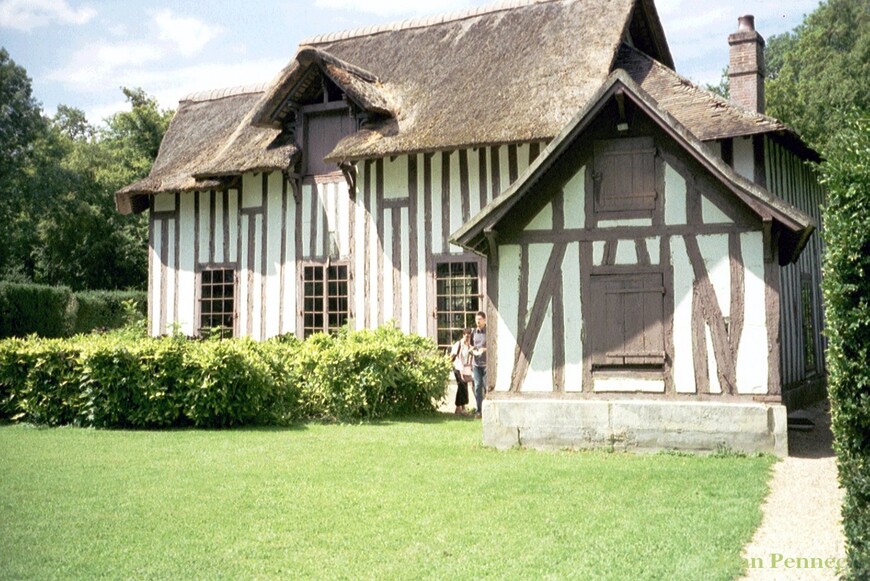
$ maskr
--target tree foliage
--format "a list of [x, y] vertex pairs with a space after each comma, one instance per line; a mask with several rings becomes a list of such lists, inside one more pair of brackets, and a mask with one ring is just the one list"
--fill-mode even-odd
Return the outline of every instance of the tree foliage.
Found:
[[768, 113], [790, 125], [811, 145], [820, 151], [826, 149], [830, 138], [842, 129], [846, 112], [853, 108], [866, 111], [870, 110], [870, 2], [866, 0], [826, 0], [793, 31], [770, 37], [765, 52], [767, 79], [765, 88]]
[[132, 110], [115, 113], [100, 126], [91, 125], [81, 110], [61, 104], [53, 118], [45, 117], [31, 91], [31, 82], [24, 69], [14, 63], [5, 50], [0, 49], [0, 217], [4, 232], [4, 245], [0, 245], [0, 279], [64, 285], [76, 290], [86, 289], [143, 288], [147, 277], [147, 224], [142, 216], [125, 217], [115, 212], [113, 194], [119, 188], [148, 174], [173, 112], [160, 109], [156, 100], [140, 89], [121, 88]]

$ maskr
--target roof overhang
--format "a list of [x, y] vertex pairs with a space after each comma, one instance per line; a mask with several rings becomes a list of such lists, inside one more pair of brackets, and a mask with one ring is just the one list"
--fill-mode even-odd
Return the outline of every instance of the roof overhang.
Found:
[[360, 110], [371, 114], [387, 116], [395, 116], [397, 112], [394, 104], [387, 94], [377, 76], [361, 68], [351, 64], [323, 50], [309, 46], [302, 46], [292, 61], [281, 73], [258, 105], [252, 120], [252, 125], [280, 129], [289, 111], [297, 107], [294, 103], [307, 80], [313, 72], [317, 71], [327, 77], [344, 92], [348, 99]]
[[513, 184], [452, 235], [450, 241], [473, 252], [488, 255], [493, 233], [497, 231], [501, 220], [534, 186], [562, 155], [584, 132], [598, 116], [611, 99], [618, 96], [629, 100], [652, 120], [716, 179], [742, 201], [765, 223], [775, 223], [780, 226], [779, 249], [779, 263], [786, 264], [795, 261], [815, 228], [812, 218], [803, 212], [738, 174], [708, 149], [705, 145], [668, 113], [623, 70], [617, 68], [608, 78], [588, 103]]

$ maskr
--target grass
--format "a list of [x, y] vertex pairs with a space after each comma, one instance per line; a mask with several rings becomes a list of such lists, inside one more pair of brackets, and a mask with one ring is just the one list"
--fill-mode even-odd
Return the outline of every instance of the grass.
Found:
[[444, 417], [359, 425], [307, 425], [285, 430], [180, 431], [102, 431], [67, 428], [0, 427], [0, 578], [449, 578], [732, 579], [744, 567], [739, 552], [758, 524], [772, 457], [708, 457], [524, 451], [497, 452], [480, 446], [480, 423]]

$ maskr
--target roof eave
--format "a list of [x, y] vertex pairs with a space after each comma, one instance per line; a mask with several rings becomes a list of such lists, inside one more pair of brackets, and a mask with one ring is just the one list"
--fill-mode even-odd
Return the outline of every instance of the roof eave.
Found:
[[[347, 62], [319, 48], [304, 45], [300, 47], [289, 65], [283, 69], [258, 105], [251, 121], [252, 126], [281, 129], [279, 114], [285, 107], [295, 85], [294, 76], [297, 72], [306, 70], [311, 66], [316, 66], [328, 77], [348, 94], [352, 93], [357, 105], [362, 109], [376, 113], [395, 114], [390, 108], [370, 103], [344, 84], [327, 70], [327, 63], [357, 77], [364, 82], [374, 84], [379, 82], [378, 77], [362, 68]], [[390, 100], [381, 93], [381, 97], [387, 104]]]

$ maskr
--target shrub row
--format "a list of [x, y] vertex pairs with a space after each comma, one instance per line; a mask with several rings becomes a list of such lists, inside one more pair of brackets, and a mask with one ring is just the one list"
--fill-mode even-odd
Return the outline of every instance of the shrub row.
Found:
[[17, 421], [48, 425], [74, 425], [107, 428], [162, 428], [179, 426], [222, 427], [242, 425], [279, 425], [306, 419], [348, 421], [417, 413], [432, 410], [434, 400], [443, 396], [450, 364], [429, 339], [405, 335], [390, 326], [371, 331], [343, 332], [337, 336], [316, 335], [303, 342], [288, 337], [259, 343], [248, 339], [196, 341], [175, 337], [129, 340], [120, 335], [80, 336], [70, 339], [7, 339], [0, 342], [0, 417]]
[[139, 313], [144, 316], [147, 298], [145, 291], [85, 291], [74, 293], [67, 287], [0, 282], [0, 338], [11, 337], [24, 337], [34, 333], [42, 337], [64, 337], [79, 333], [87, 333], [97, 329], [111, 329], [118, 328], [129, 322], [129, 313], [124, 303], [134, 302]]
[[870, 579], [870, 365], [870, 217], [870, 114], [854, 117], [833, 140], [822, 168], [829, 194], [823, 217], [826, 248], [823, 283], [827, 320], [829, 383], [835, 449], [837, 454], [840, 481], [845, 491], [843, 521], [849, 567], [847, 579]]

